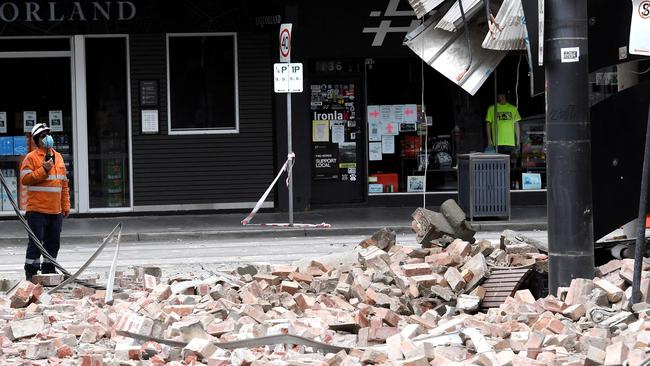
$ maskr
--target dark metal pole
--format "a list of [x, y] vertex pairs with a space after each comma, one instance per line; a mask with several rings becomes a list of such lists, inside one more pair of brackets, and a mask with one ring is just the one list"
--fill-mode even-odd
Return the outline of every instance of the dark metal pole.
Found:
[[594, 278], [594, 259], [591, 166], [591, 144], [588, 95], [588, 27], [587, 0], [546, 0], [545, 39], [545, 56], [547, 111], [546, 116], [547, 138], [547, 194], [549, 257], [549, 292], [555, 294], [558, 287], [569, 286], [573, 278]]
[[493, 73], [494, 79], [494, 91], [493, 118], [493, 122], [492, 126], [494, 127], [493, 132], [494, 132], [493, 141], [495, 152], [497, 155], [499, 151], [498, 146], [499, 146], [498, 141], [498, 132], [499, 128], [498, 119], [498, 112], [497, 114], [498, 102], [497, 70], [496, 67]]
[[648, 188], [648, 181], [650, 173], [650, 105], [649, 107], [648, 118], [647, 122], [642, 177], [640, 191], [639, 206], [637, 226], [637, 231], [633, 279], [632, 302], [635, 304], [641, 302], [642, 294], [640, 290], [640, 285], [643, 259], [645, 251], [645, 221], [647, 200]]

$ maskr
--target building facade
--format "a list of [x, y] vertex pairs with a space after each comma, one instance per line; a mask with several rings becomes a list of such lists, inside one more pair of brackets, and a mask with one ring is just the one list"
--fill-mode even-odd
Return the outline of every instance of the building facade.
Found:
[[[206, 1], [171, 2], [134, 0], [130, 1], [0, 1], [0, 68], [4, 87], [0, 93], [0, 138], [3, 144], [0, 166], [19, 199], [23, 191], [18, 181], [20, 160], [31, 147], [29, 133], [34, 123], [44, 122], [52, 126], [55, 147], [66, 158], [74, 213], [159, 211], [199, 209], [239, 209], [251, 207], [272, 178], [274, 146], [271, 53], [273, 46], [267, 30], [259, 27], [258, 4], [244, 1], [231, 3]], [[9, 215], [11, 208], [4, 196], [2, 211]]]
[[[0, 1], [0, 71], [5, 88], [0, 89], [0, 168], [13, 184], [15, 197], [21, 198], [18, 163], [31, 146], [28, 133], [34, 123], [45, 122], [52, 125], [56, 149], [63, 154], [68, 166], [74, 213], [87, 213], [233, 209], [242, 210], [252, 207], [286, 159], [286, 94], [273, 93], [273, 63], [278, 62], [278, 31], [280, 23], [292, 23], [292, 61], [304, 64], [304, 92], [292, 94], [293, 149], [297, 156], [294, 168], [295, 209], [302, 210], [323, 205], [419, 205], [426, 190], [427, 202], [432, 205], [457, 196], [456, 155], [484, 149], [485, 112], [495, 97], [491, 78], [473, 97], [424, 63], [403, 42], [405, 35], [421, 23], [405, 0], [304, 2], [296, 1], [241, 1], [237, 2], [132, 0], [128, 1], [15, 1]], [[499, 84], [506, 86], [524, 119], [544, 112], [543, 96], [530, 97], [527, 62], [516, 52], [511, 52], [498, 67]], [[540, 189], [512, 191], [512, 205], [545, 203], [544, 185]], [[287, 208], [287, 188], [281, 183], [263, 206], [282, 210]], [[377, 132], [371, 120], [374, 113], [385, 113], [391, 123], [381, 126], [391, 131]], [[520, 165], [520, 172], [543, 172], [543, 151], [538, 151], [542, 165]], [[531, 132], [544, 134], [538, 118], [530, 118]], [[3, 198], [2, 215], [11, 215], [7, 197]], [[423, 151], [430, 155], [428, 171], [423, 172]]]

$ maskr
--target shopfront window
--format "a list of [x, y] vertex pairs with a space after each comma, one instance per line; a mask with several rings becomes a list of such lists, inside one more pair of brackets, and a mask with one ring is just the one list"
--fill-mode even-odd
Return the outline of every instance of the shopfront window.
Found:
[[86, 38], [86, 67], [88, 151], [89, 191], [90, 208], [114, 208], [130, 206], [129, 158], [128, 132], [126, 44], [126, 38]]
[[[461, 155], [473, 153], [494, 152], [487, 144], [487, 112], [494, 103], [494, 83], [491, 77], [475, 95], [469, 94], [437, 72], [417, 59], [374, 59], [366, 64], [368, 91], [367, 103], [368, 141], [368, 193], [372, 194], [433, 192], [452, 192], [458, 190], [458, 162]], [[517, 67], [519, 56], [505, 57], [499, 68], [498, 91], [505, 93], [505, 100], [513, 108], [517, 107], [522, 118], [518, 123], [521, 133], [517, 144], [514, 127], [501, 130], [511, 134], [508, 139], [498, 136], [499, 143], [509, 146], [499, 146], [498, 153], [511, 155], [509, 187], [513, 190], [525, 189], [530, 190], [546, 188], [545, 116], [539, 113], [544, 110], [544, 97], [531, 97], [525, 93], [529, 88], [525, 70]], [[497, 116], [501, 126], [502, 116]], [[521, 71], [517, 80], [517, 70]]]
[[439, 86], [432, 88], [426, 104], [430, 110], [422, 110], [421, 69], [418, 62], [406, 60], [377, 60], [368, 66], [368, 103], [367, 110], [368, 132], [368, 194], [389, 193], [414, 193], [428, 191], [455, 191], [457, 187], [456, 158], [456, 145], [453, 138], [452, 110], [451, 99]]
[[190, 35], [168, 35], [168, 48], [169, 134], [220, 133], [229, 133], [238, 132], [237, 52], [236, 34], [194, 34]]
[[[37, 53], [33, 52], [27, 57], [21, 57], [20, 52], [14, 52], [9, 56], [0, 52], [0, 78], [3, 86], [0, 90], [0, 169], [9, 183], [11, 196], [20, 204], [21, 208], [25, 209], [26, 190], [20, 183], [20, 165], [26, 154], [34, 147], [30, 132], [35, 123], [47, 123], [51, 128], [54, 141], [54, 147], [62, 156], [66, 165], [69, 182], [71, 205], [75, 207], [74, 189], [73, 136], [71, 85], [71, 65], [69, 56], [53, 57], [47, 52]], [[0, 211], [13, 211], [7, 193], [0, 189]]]

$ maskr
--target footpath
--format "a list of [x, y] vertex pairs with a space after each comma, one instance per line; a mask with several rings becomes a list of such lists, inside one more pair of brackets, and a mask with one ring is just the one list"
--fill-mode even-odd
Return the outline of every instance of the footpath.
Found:
[[[122, 242], [189, 240], [211, 240], [241, 238], [313, 236], [358, 235], [369, 235], [384, 227], [388, 227], [399, 233], [411, 233], [411, 215], [417, 207], [358, 207], [354, 208], [326, 208], [294, 213], [294, 223], [311, 224], [329, 223], [331, 228], [290, 228], [259, 225], [271, 223], [288, 223], [288, 212], [259, 212], [249, 226], [242, 226], [241, 222], [248, 213], [234, 213], [151, 215], [104, 217], [72, 217], [65, 220], [61, 238], [63, 243], [84, 243], [93, 244], [101, 241], [118, 223], [122, 224]], [[532, 230], [547, 230], [546, 206], [512, 207], [510, 220], [504, 219], [475, 220], [474, 225], [477, 231], [488, 231], [497, 232], [509, 229], [517, 231]], [[15, 217], [0, 219], [0, 245], [15, 245], [26, 241], [26, 233], [20, 222]], [[435, 211], [438, 207], [426, 207]]]

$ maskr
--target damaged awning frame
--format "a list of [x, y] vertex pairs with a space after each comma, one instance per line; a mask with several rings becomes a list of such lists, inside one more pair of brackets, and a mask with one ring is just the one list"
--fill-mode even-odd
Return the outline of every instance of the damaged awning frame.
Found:
[[[455, 32], [450, 32], [436, 27], [440, 21], [443, 10], [434, 14], [421, 25], [406, 36], [404, 43], [425, 62], [470, 94], [474, 95], [507, 54], [507, 52], [484, 49], [481, 45], [487, 31], [487, 20], [480, 17], [468, 18], [469, 43], [471, 48], [471, 56], [464, 30], [459, 30]], [[471, 58], [471, 66], [467, 67]]]

